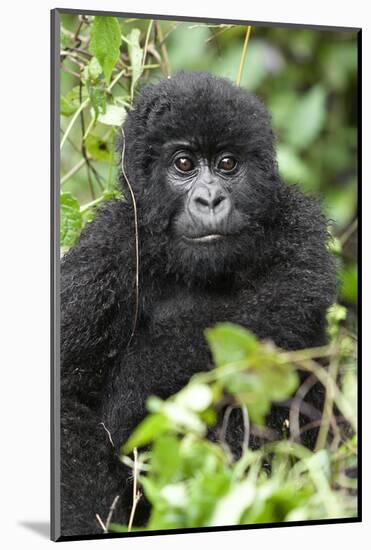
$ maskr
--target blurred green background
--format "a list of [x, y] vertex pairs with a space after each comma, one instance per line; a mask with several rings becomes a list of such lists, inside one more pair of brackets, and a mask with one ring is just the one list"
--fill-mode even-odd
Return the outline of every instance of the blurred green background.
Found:
[[[82, 226], [94, 216], [95, 208], [100, 202], [117, 194], [116, 181], [117, 159], [114, 152], [114, 143], [119, 125], [135, 96], [144, 84], [180, 70], [204, 70], [236, 81], [242, 60], [243, 71], [240, 85], [257, 94], [265, 103], [272, 114], [273, 126], [277, 136], [277, 156], [282, 177], [290, 184], [299, 184], [304, 191], [321, 196], [326, 214], [331, 221], [331, 232], [336, 238], [332, 245], [339, 258], [339, 273], [342, 284], [341, 299], [355, 311], [357, 295], [357, 34], [353, 32], [334, 32], [297, 28], [252, 26], [245, 58], [243, 50], [247, 26], [218, 25], [195, 22], [157, 21], [109, 18], [111, 27], [101, 20], [102, 36], [106, 33], [110, 48], [118, 49], [106, 71], [95, 62], [103, 46], [93, 37], [94, 17], [81, 17], [74, 15], [61, 15], [61, 139], [63, 146], [61, 153], [62, 223], [65, 231], [61, 243], [63, 247], [71, 246], [77, 238]], [[78, 110], [87, 97], [86, 107]]]

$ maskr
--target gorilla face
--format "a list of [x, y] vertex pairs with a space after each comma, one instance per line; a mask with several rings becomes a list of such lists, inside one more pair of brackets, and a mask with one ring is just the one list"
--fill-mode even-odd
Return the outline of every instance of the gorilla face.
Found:
[[184, 141], [169, 143], [165, 148], [165, 179], [168, 190], [180, 199], [176, 202], [179, 206], [174, 210], [169, 227], [170, 236], [176, 256], [184, 262], [195, 261], [204, 265], [203, 270], [208, 267], [215, 271], [216, 264], [223, 265], [236, 249], [236, 242], [247, 224], [247, 217], [243, 210], [243, 191], [246, 175], [246, 168], [242, 158], [230, 147], [219, 147], [214, 151], [205, 151], [196, 141]]
[[207, 278], [229, 272], [252, 261], [251, 251], [256, 249], [258, 239], [264, 232], [264, 225], [274, 218], [275, 210], [274, 206], [278, 179], [270, 118], [265, 108], [257, 98], [227, 81], [207, 74], [181, 74], [144, 89], [125, 125], [128, 143], [128, 160], [131, 180], [138, 184], [137, 191], [141, 204], [140, 210], [145, 228], [157, 242], [157, 248], [167, 260], [166, 270], [190, 278]]
[[243, 166], [237, 159], [235, 154], [224, 149], [208, 158], [201, 151], [186, 142], [182, 144], [173, 145], [175, 150], [170, 157], [167, 170], [167, 182], [174, 192], [183, 195], [183, 208], [173, 221], [173, 228], [174, 236], [181, 239], [190, 246], [209, 246], [240, 232], [243, 226], [241, 214], [235, 207], [232, 194], [232, 187], [238, 185], [243, 174]]
[[171, 264], [176, 271], [197, 273], [198, 278], [208, 278], [235, 270], [240, 265], [245, 268], [247, 261], [251, 261], [249, 251], [256, 250], [257, 242], [262, 234], [262, 226], [268, 216], [273, 216], [272, 205], [275, 195], [275, 183], [255, 158], [250, 159], [246, 148], [239, 148], [232, 140], [227, 143], [218, 143], [213, 147], [206, 147], [196, 139], [183, 141], [171, 141], [164, 146], [161, 156], [161, 181], [165, 184], [163, 208], [166, 200], [173, 206], [167, 230]]

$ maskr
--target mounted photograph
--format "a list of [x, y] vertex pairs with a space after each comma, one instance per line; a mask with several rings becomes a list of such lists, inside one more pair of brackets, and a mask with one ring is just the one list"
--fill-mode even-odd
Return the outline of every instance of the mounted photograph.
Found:
[[124, 537], [361, 521], [359, 477], [360, 367], [357, 353], [360, 311], [358, 196], [360, 189], [360, 81], [361, 29], [328, 27], [309, 25], [248, 21], [239, 21], [57, 9], [52, 11], [51, 155], [52, 164], [52, 540]]

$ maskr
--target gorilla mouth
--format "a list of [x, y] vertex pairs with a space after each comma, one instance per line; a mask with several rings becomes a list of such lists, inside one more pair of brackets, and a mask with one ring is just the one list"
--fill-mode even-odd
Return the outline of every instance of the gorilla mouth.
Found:
[[227, 236], [220, 234], [207, 234], [207, 235], [191, 237], [184, 236], [185, 240], [192, 242], [202, 242], [207, 243], [225, 238]]

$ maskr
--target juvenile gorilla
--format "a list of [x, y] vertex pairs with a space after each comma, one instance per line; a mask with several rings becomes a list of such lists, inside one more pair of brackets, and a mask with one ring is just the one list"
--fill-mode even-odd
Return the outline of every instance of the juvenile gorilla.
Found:
[[[205, 328], [223, 321], [238, 323], [250, 329], [260, 338], [269, 338], [282, 348], [293, 349], [322, 345], [325, 341], [325, 312], [334, 299], [336, 286], [334, 264], [326, 248], [327, 234], [326, 222], [316, 201], [303, 195], [294, 187], [285, 185], [279, 177], [269, 114], [257, 98], [227, 81], [203, 74], [181, 74], [144, 89], [124, 123], [126, 175], [134, 190], [138, 212], [139, 258], [139, 309], [134, 335], [130, 339], [136, 308], [136, 270], [134, 209], [123, 173], [119, 176], [128, 201], [116, 200], [103, 207], [83, 234], [78, 244], [63, 258], [61, 285], [61, 371], [62, 535], [102, 533], [95, 514], [105, 520], [115, 495], [124, 495], [129, 472], [118, 460], [119, 448], [145, 414], [145, 399], [152, 394], [165, 398], [181, 389], [195, 372], [210, 368], [210, 358], [203, 334]], [[131, 499], [120, 498], [112, 520], [126, 522]], [[283, 407], [273, 409], [267, 425], [280, 430], [285, 417]], [[242, 436], [233, 429], [229, 439]]]

